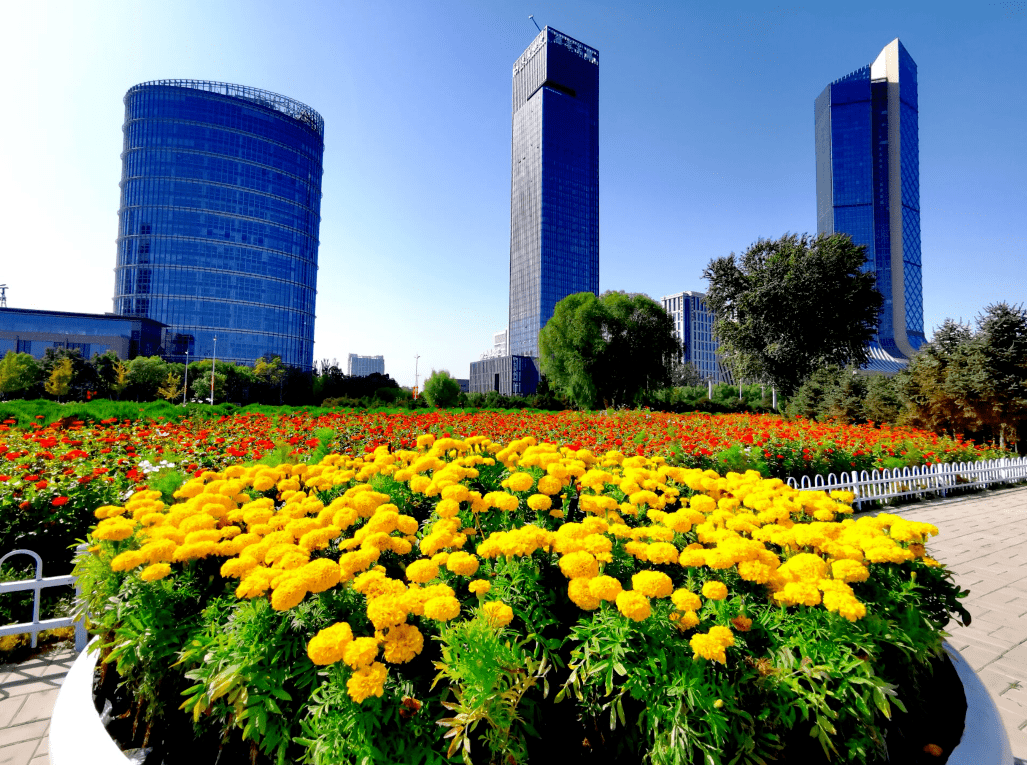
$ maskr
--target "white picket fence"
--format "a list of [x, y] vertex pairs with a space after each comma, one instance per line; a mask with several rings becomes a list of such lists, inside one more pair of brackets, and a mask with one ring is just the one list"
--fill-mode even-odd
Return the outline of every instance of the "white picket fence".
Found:
[[[28, 622], [0, 626], [0, 637], [19, 634], [31, 634], [31, 647], [35, 649], [40, 631], [75, 626], [75, 649], [80, 652], [87, 644], [87, 634], [83, 616], [78, 619], [71, 617], [39, 620], [41, 590], [51, 587], [74, 586], [76, 593], [76, 600], [81, 597], [81, 592], [76, 576], [42, 577], [42, 561], [39, 555], [33, 551], [19, 548], [0, 557], [0, 564], [17, 555], [28, 555], [35, 560], [35, 578], [8, 582], [0, 582], [0, 595], [16, 592], [30, 590], [34, 592], [32, 620]], [[86, 546], [81, 544], [76, 551], [82, 555]]]
[[854, 506], [860, 510], [865, 503], [882, 502], [895, 498], [931, 495], [946, 496], [951, 492], [975, 489], [997, 484], [1011, 484], [1027, 481], [1027, 457], [957, 463], [936, 463], [931, 465], [867, 471], [857, 471], [815, 476], [812, 480], [806, 475], [800, 479], [788, 478], [787, 484], [799, 490], [850, 491], [856, 495]]

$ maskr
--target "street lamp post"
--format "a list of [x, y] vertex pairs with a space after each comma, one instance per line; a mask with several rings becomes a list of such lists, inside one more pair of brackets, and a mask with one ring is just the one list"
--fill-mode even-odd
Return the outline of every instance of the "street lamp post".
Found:
[[418, 365], [419, 355], [415, 355], [415, 384], [414, 388], [415, 392], [415, 398], [417, 397], [416, 394], [418, 391], [418, 384], [419, 380], [418, 373]]
[[212, 366], [211, 384], [210, 403], [213, 407], [214, 401], [215, 368], [216, 366], [216, 346], [217, 338], [215, 335], [213, 339], [214, 347], [213, 345]]

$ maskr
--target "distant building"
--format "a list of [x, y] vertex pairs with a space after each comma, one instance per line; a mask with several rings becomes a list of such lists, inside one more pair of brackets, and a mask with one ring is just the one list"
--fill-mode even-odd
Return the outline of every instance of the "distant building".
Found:
[[384, 359], [382, 355], [372, 356], [362, 356], [354, 354], [348, 354], [347, 373], [350, 377], [361, 376], [367, 376], [374, 373], [385, 375], [384, 366]]
[[509, 334], [509, 329], [494, 334], [493, 354], [499, 356], [504, 356], [508, 354], [509, 348], [508, 340]]
[[897, 38], [884, 48], [874, 62], [830, 83], [815, 101], [816, 186], [818, 234], [848, 233], [855, 244], [867, 246], [866, 270], [876, 275], [877, 287], [884, 297], [877, 335], [871, 346], [867, 371], [896, 372], [925, 342], [923, 319], [918, 133], [918, 97], [917, 66]]
[[135, 85], [125, 94], [124, 144], [113, 309], [118, 315], [155, 319], [171, 327], [167, 356], [176, 361], [213, 354], [215, 335], [217, 359], [250, 365], [266, 354], [278, 355], [284, 364], [308, 370], [312, 368], [320, 215], [324, 124], [318, 112], [293, 99], [247, 86], [197, 80], [159, 80]]
[[470, 382], [468, 378], [455, 378], [460, 387], [461, 392], [465, 393], [469, 393], [469, 382]]
[[470, 364], [470, 377], [469, 392], [487, 393], [493, 391], [506, 395], [530, 395], [536, 392], [539, 380], [538, 360], [532, 357], [515, 355], [483, 359]]
[[705, 382], [711, 380], [715, 383], [730, 382], [730, 377], [721, 362], [718, 352], [719, 344], [713, 337], [714, 314], [708, 308], [705, 293], [690, 291], [686, 291], [672, 295], [663, 297], [662, 306], [671, 316], [674, 322], [675, 334], [682, 347], [682, 362], [693, 364]]
[[165, 325], [152, 319], [139, 317], [12, 308], [0, 308], [0, 357], [11, 351], [28, 354], [40, 360], [48, 348], [61, 348], [78, 349], [84, 359], [112, 350], [123, 360], [144, 356], [161, 355]]

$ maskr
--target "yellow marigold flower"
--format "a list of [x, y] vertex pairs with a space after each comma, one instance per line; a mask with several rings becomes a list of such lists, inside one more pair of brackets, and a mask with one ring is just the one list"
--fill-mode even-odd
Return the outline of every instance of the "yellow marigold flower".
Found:
[[512, 620], [514, 615], [511, 607], [500, 601], [490, 601], [483, 606], [483, 613], [487, 621], [494, 627], [501, 628], [507, 626]]
[[218, 529], [204, 529], [187, 533], [183, 543], [186, 544], [193, 544], [199, 542], [220, 542], [222, 535]]
[[560, 492], [563, 487], [562, 481], [554, 476], [550, 475], [546, 475], [539, 479], [538, 486], [538, 492], [547, 495], [554, 495]]
[[339, 584], [341, 573], [336, 562], [328, 558], [322, 558], [311, 562], [299, 569], [297, 573], [304, 581], [310, 593], [319, 593], [325, 591]]
[[559, 565], [562, 572], [567, 578], [572, 579], [582, 578], [589, 579], [596, 577], [599, 572], [598, 562], [594, 556], [587, 552], [579, 551], [565, 555], [560, 558]]
[[718, 625], [710, 628], [708, 632], [708, 635], [719, 642], [726, 648], [734, 645], [735, 641], [732, 631], [728, 627]]
[[702, 588], [702, 595], [709, 600], [719, 601], [726, 599], [728, 592], [726, 585], [721, 582], [712, 580], [706, 582]]
[[700, 620], [695, 610], [689, 610], [681, 613], [676, 621], [676, 626], [682, 631], [694, 628], [700, 621]]
[[674, 589], [672, 580], [667, 574], [657, 571], [647, 570], [636, 573], [632, 577], [632, 588], [650, 598], [658, 598], [669, 597]]
[[693, 636], [689, 642], [695, 656], [697, 657], [719, 662], [726, 665], [726, 654], [725, 650], [726, 646], [719, 640], [709, 634], [700, 633]]
[[774, 599], [784, 605], [796, 605], [817, 606], [821, 601], [821, 593], [815, 584], [803, 581], [789, 582], [778, 592], [774, 593]]
[[184, 519], [178, 525], [180, 531], [187, 534], [196, 531], [212, 529], [217, 525], [217, 520], [213, 517], [205, 513], [201, 513]]
[[146, 556], [138, 550], [124, 552], [118, 555], [112, 560], [110, 565], [112, 571], [126, 571], [137, 567], [146, 562]]
[[171, 566], [167, 563], [155, 563], [146, 567], [140, 574], [141, 579], [148, 582], [158, 580], [168, 576], [171, 572]]
[[279, 581], [273, 591], [271, 601], [272, 609], [279, 611], [288, 610], [299, 604], [308, 592], [305, 581], [299, 576], [293, 574], [287, 576]]
[[131, 536], [135, 529], [135, 525], [132, 521], [120, 516], [103, 519], [90, 534], [96, 539], [111, 541], [121, 541]]
[[396, 664], [409, 662], [422, 651], [424, 640], [423, 636], [416, 626], [408, 624], [400, 624], [389, 629], [383, 641], [383, 657], [387, 662]]
[[473, 576], [477, 571], [480, 565], [479, 560], [472, 554], [462, 551], [456, 551], [451, 554], [445, 563], [448, 570], [458, 575], [465, 576]]
[[203, 558], [208, 556], [214, 553], [216, 546], [216, 542], [198, 542], [190, 544], [184, 544], [176, 548], [172, 559], [177, 562]]
[[646, 555], [648, 560], [653, 563], [660, 564], [670, 564], [678, 562], [678, 551], [676, 547], [668, 542], [655, 542], [648, 545], [646, 549]]
[[378, 662], [374, 663], [355, 672], [347, 682], [347, 691], [353, 701], [359, 703], [371, 696], [382, 697], [384, 690], [384, 686], [388, 672], [384, 664]]
[[777, 570], [787, 581], [792, 582], [802, 581], [807, 582], [815, 582], [825, 577], [827, 567], [827, 563], [821, 556], [809, 553], [802, 553], [791, 557]]
[[479, 597], [485, 595], [491, 588], [491, 583], [483, 579], [475, 579], [469, 583], [468, 588], [469, 591]]
[[642, 621], [649, 617], [651, 613], [651, 606], [648, 598], [640, 592], [632, 590], [625, 590], [616, 596], [615, 600], [618, 610], [633, 621]]
[[674, 590], [671, 595], [671, 599], [676, 609], [683, 611], [697, 611], [701, 606], [701, 600], [698, 595], [684, 588]]
[[533, 494], [528, 498], [527, 503], [530, 509], [541, 512], [549, 510], [552, 506], [552, 499], [548, 496], [544, 494]]
[[424, 616], [438, 621], [448, 621], [458, 616], [460, 612], [460, 603], [455, 597], [451, 596], [432, 597], [424, 603]]
[[594, 610], [600, 606], [601, 602], [600, 598], [592, 594], [590, 586], [590, 580], [586, 578], [572, 578], [568, 585], [568, 597], [573, 603], [583, 610], [589, 611]]
[[581, 541], [584, 550], [596, 557], [597, 560], [604, 562], [610, 562], [612, 558], [611, 550], [612, 552], [613, 542], [609, 538], [603, 534], [594, 533], [586, 536]]
[[683, 567], [701, 567], [706, 565], [706, 558], [707, 550], [700, 548], [687, 548], [679, 552], [678, 563]]
[[844, 560], [836, 560], [831, 563], [831, 571], [834, 579], [846, 582], [859, 582], [867, 580], [869, 576], [869, 569], [863, 564], [854, 560]]
[[459, 513], [460, 507], [460, 503], [454, 500], [448, 499], [444, 499], [439, 501], [435, 508], [437, 515], [441, 518], [451, 518], [456, 517]]
[[321, 666], [335, 663], [343, 659], [346, 648], [353, 639], [353, 635], [350, 625], [345, 622], [339, 622], [319, 631], [307, 645], [307, 654], [313, 663]]
[[360, 637], [354, 639], [345, 646], [343, 659], [346, 664], [355, 670], [369, 665], [376, 659], [378, 652], [378, 641], [372, 637]]
[[419, 559], [408, 565], [406, 569], [406, 576], [411, 582], [423, 583], [427, 582], [437, 577], [439, 573], [439, 566], [430, 559]]
[[740, 578], [744, 580], [754, 582], [760, 584], [764, 584], [770, 580], [773, 574], [775, 569], [765, 563], [758, 561], [744, 561], [738, 564], [738, 570]]
[[602, 600], [610, 601], [614, 601], [623, 589], [621, 582], [612, 576], [602, 575], [588, 580], [589, 591], [593, 596]]
[[243, 578], [251, 571], [256, 568], [258, 564], [255, 560], [248, 558], [231, 558], [222, 565], [220, 571], [221, 576], [227, 578]]
[[505, 482], [506, 486], [511, 490], [517, 492], [524, 492], [529, 490], [534, 484], [534, 479], [531, 474], [524, 472], [514, 472]]
[[366, 610], [368, 618], [377, 630], [393, 627], [403, 623], [407, 617], [407, 610], [404, 606], [401, 595], [393, 594], [377, 597], [368, 602]]

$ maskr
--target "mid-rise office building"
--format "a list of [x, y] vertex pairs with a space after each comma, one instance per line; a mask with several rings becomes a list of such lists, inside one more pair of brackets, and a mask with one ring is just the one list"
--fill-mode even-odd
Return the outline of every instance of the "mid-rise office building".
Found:
[[121, 316], [147, 317], [168, 325], [171, 341], [165, 355], [179, 361], [213, 354], [215, 335], [217, 359], [248, 364], [267, 354], [279, 355], [285, 364], [306, 369], [312, 368], [324, 132], [323, 120], [315, 110], [292, 99], [250, 87], [197, 80], [160, 80], [133, 86], [126, 95], [114, 311]]
[[10, 351], [27, 354], [41, 360], [48, 348], [78, 350], [86, 360], [94, 355], [114, 351], [121, 360], [162, 354], [165, 326], [154, 320], [142, 317], [129, 317], [114, 315], [12, 308], [0, 308], [0, 358]]
[[711, 381], [715, 383], [730, 382], [730, 377], [720, 360], [718, 352], [719, 345], [713, 335], [714, 315], [707, 305], [705, 293], [690, 291], [685, 291], [672, 295], [663, 297], [661, 301], [663, 307], [673, 318], [675, 335], [682, 346], [682, 361], [693, 365], [699, 373], [703, 381]]
[[571, 294], [588, 291], [599, 294], [598, 51], [556, 30], [545, 27], [513, 65], [509, 337], [508, 354], [538, 357], [538, 333], [552, 315], [557, 302]]
[[359, 376], [367, 376], [375, 373], [385, 375], [384, 363], [384, 359], [382, 355], [372, 356], [362, 356], [350, 353], [348, 356], [347, 369], [347, 374], [352, 377]]
[[818, 233], [849, 233], [854, 243], [867, 246], [867, 269], [877, 276], [877, 287], [884, 297], [876, 343], [872, 344], [869, 370], [894, 371], [924, 343], [919, 185], [917, 65], [897, 38], [884, 48], [873, 62], [829, 84], [815, 102], [816, 179]]

